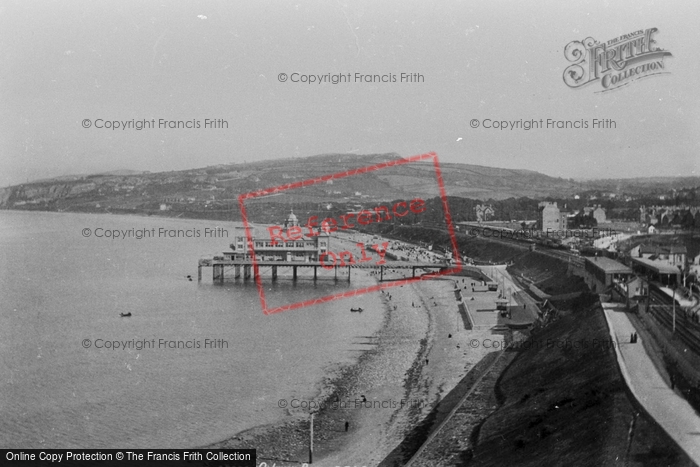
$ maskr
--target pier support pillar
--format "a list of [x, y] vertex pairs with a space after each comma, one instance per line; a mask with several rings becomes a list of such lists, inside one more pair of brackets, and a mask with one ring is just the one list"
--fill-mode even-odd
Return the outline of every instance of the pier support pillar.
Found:
[[240, 278], [241, 272], [240, 265], [236, 265], [235, 267], [234, 265], [234, 277], [237, 278], [235, 279]]
[[415, 277], [416, 272], [416, 268], [414, 266], [412, 269], [412, 277]]
[[293, 266], [293, 280], [297, 280], [297, 266]]
[[335, 273], [335, 277], [334, 278], [336, 282], [338, 280], [337, 275], [337, 266], [335, 266], [334, 269]]
[[348, 282], [350, 282], [351, 278], [351, 267], [348, 267]]
[[251, 266], [249, 265], [245, 265], [244, 268], [244, 279], [249, 279], [251, 275]]
[[273, 280], [277, 279], [278, 269], [277, 271], [277, 266], [272, 266], [272, 278]]
[[380, 266], [380, 282], [383, 281], [383, 268], [384, 270], [383, 266]]
[[219, 264], [214, 264], [213, 267], [213, 281], [217, 281], [222, 282], [224, 281], [224, 266]]
[[202, 276], [202, 267], [200, 264], [198, 267], [198, 282], [201, 282]]
[[315, 266], [313, 267], [314, 271], [314, 280], [317, 280], [317, 266]]

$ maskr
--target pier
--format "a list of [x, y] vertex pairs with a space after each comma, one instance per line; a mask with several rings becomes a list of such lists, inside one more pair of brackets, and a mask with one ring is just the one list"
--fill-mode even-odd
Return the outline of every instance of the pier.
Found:
[[443, 263], [437, 263], [401, 261], [387, 261], [381, 265], [374, 263], [366, 263], [344, 264], [330, 266], [326, 263], [318, 262], [280, 261], [256, 261], [241, 259], [213, 259], [203, 258], [198, 261], [198, 281], [202, 281], [202, 268], [212, 267], [212, 277], [214, 282], [224, 282], [226, 268], [233, 269], [234, 278], [241, 278], [241, 273], [244, 280], [261, 276], [260, 268], [270, 268], [272, 280], [277, 279], [279, 268], [292, 268], [292, 280], [297, 280], [299, 268], [313, 268], [313, 279], [317, 280], [319, 268], [329, 271], [333, 271], [336, 281], [338, 277], [338, 269], [348, 268], [348, 282], [351, 277], [351, 270], [355, 268], [380, 270], [380, 281], [383, 281], [384, 269], [412, 269], [412, 277], [416, 277], [416, 270], [434, 270], [438, 271], [451, 266]]

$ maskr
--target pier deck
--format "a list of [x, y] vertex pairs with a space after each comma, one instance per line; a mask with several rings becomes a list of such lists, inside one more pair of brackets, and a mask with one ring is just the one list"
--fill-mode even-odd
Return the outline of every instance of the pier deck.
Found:
[[259, 261], [245, 260], [215, 259], [203, 258], [198, 261], [198, 280], [201, 281], [203, 267], [213, 267], [213, 281], [223, 281], [225, 268], [234, 268], [236, 278], [240, 277], [242, 266], [244, 279], [248, 279], [256, 274], [254, 270], [257, 265], [258, 275], [260, 268], [270, 267], [272, 271], [272, 278], [276, 280], [278, 268], [291, 267], [293, 272], [293, 279], [297, 278], [297, 268], [313, 268], [315, 280], [318, 275], [318, 268], [322, 268], [328, 271], [335, 271], [336, 279], [338, 268], [348, 268], [348, 282], [350, 278], [350, 272], [352, 268], [371, 269], [380, 269], [380, 280], [383, 280], [384, 269], [412, 269], [412, 275], [414, 278], [418, 269], [428, 270], [433, 269], [440, 270], [451, 266], [447, 264], [438, 263], [399, 261], [387, 261], [380, 265], [375, 262], [366, 262], [350, 264], [345, 263], [333, 265], [327, 263], [317, 262], [283, 261]]

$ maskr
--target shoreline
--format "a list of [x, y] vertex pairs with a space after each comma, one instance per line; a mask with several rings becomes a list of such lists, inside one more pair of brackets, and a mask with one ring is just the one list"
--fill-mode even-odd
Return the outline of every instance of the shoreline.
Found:
[[[340, 370], [339, 377], [323, 381], [316, 400], [326, 406], [316, 414], [314, 422], [314, 463], [321, 465], [377, 465], [392, 452], [486, 354], [492, 350], [469, 348], [469, 338], [490, 333], [465, 330], [454, 291], [455, 278], [442, 277], [389, 288], [376, 292], [383, 303], [384, 315], [381, 327], [373, 336], [365, 336], [372, 348], [360, 354], [356, 363]], [[287, 420], [246, 429], [207, 448], [257, 448], [259, 459], [281, 466], [308, 463], [309, 417], [290, 413]], [[402, 275], [385, 271], [385, 280], [399, 279]], [[374, 274], [362, 271], [365, 276], [377, 280]], [[349, 431], [345, 431], [345, 422], [349, 422]], [[352, 240], [339, 237], [340, 242]]]
[[[380, 401], [385, 394], [381, 392], [373, 393], [374, 387], [365, 379], [374, 374], [382, 384], [381, 373], [382, 367], [375, 361], [382, 358], [393, 359], [394, 355], [379, 355], [383, 353], [392, 354], [391, 342], [380, 342], [380, 339], [391, 325], [390, 320], [403, 320], [404, 315], [415, 307], [408, 299], [416, 293], [421, 299], [415, 302], [425, 306], [420, 310], [427, 319], [416, 318], [424, 337], [411, 342], [407, 350], [415, 350], [412, 362], [404, 376], [402, 388], [405, 392], [388, 390], [390, 395], [402, 393], [405, 397], [423, 397], [429, 409], [431, 399], [446, 401], [445, 394], [449, 394], [449, 384], [440, 379], [451, 372], [448, 367], [441, 364], [438, 356], [441, 351], [446, 352], [445, 361], [452, 365], [458, 360], [451, 357], [454, 352], [454, 345], [447, 346], [461, 338], [458, 333], [454, 333], [453, 341], [445, 341], [441, 330], [451, 328], [449, 323], [439, 323], [440, 318], [449, 321], [454, 314], [452, 306], [439, 295], [433, 301], [433, 290], [439, 290], [441, 281], [447, 284], [459, 278], [450, 276], [443, 278], [420, 282], [375, 293], [382, 299], [382, 307], [367, 307], [368, 313], [351, 315], [362, 325], [361, 319], [367, 317], [373, 319], [371, 327], [365, 327], [364, 336], [358, 336], [359, 332], [353, 332], [352, 350], [345, 350], [354, 357], [341, 364], [337, 364], [330, 370], [315, 374], [315, 378], [309, 378], [304, 386], [313, 398], [308, 400], [319, 400], [323, 397], [331, 403], [336, 395], [346, 394], [349, 401], [354, 401], [361, 390], [371, 402]], [[422, 415], [423, 407], [406, 408], [402, 413], [397, 410], [365, 413], [361, 408], [354, 407], [344, 412], [329, 407], [316, 421], [317, 437], [317, 450], [313, 460], [320, 465], [358, 465], [353, 459], [364, 459], [365, 443], [369, 438], [373, 449], [370, 460], [374, 463], [381, 459], [382, 452], [401, 436], [401, 429]], [[245, 429], [236, 434], [249, 440], [260, 441], [266, 446], [275, 447], [278, 443], [290, 441], [282, 448], [278, 458], [272, 457], [264, 459], [267, 465], [299, 465], [305, 458], [308, 440], [308, 418], [304, 418], [301, 410], [283, 412], [273, 408], [281, 420], [270, 424]], [[493, 315], [486, 312], [491, 311], [474, 300], [465, 302], [471, 306], [472, 315], [483, 320]], [[350, 391], [354, 384], [370, 384], [372, 391], [364, 391], [361, 386], [358, 391]], [[361, 273], [356, 271], [358, 281], [372, 280], [373, 274]], [[352, 432], [345, 433], [343, 426], [346, 419], [351, 421]], [[222, 401], [231, 404], [235, 411], [237, 403], [224, 394]], [[452, 438], [461, 438], [443, 433], [441, 441], [447, 442]], [[204, 444], [218, 440], [216, 432], [220, 433], [226, 430], [214, 430], [214, 439], [209, 438]], [[473, 300], [468, 289], [464, 287], [464, 300]], [[446, 449], [435, 449], [437, 457], [446, 454]], [[394, 312], [394, 308], [401, 299], [401, 313]], [[484, 459], [488, 458], [489, 446], [481, 446], [485, 453]], [[433, 405], [433, 412], [443, 413], [440, 407]], [[508, 418], [509, 414], [506, 409], [498, 416]], [[516, 384], [514, 401], [520, 398]], [[468, 337], [479, 337], [479, 333], [473, 332]], [[386, 296], [387, 291], [394, 297], [390, 301]], [[422, 357], [429, 358], [430, 362], [423, 363]], [[398, 340], [399, 336], [395, 335], [386, 337]], [[555, 402], [562, 400], [562, 396], [551, 400]], [[410, 340], [410, 336], [400, 335], [406, 340]], [[449, 313], [440, 313], [444, 307]], [[463, 361], [465, 368], [470, 362]], [[367, 466], [371, 462], [360, 462]], [[404, 440], [414, 441], [417, 437]], [[265, 421], [257, 419], [259, 424]], [[278, 438], [277, 433], [284, 433]], [[421, 428], [414, 424], [413, 428]]]
[[[376, 464], [382, 461], [452, 388], [473, 362], [463, 358], [467, 348], [463, 323], [458, 311], [458, 303], [454, 293], [454, 277], [440, 277], [392, 287], [382, 291], [373, 292], [381, 302], [382, 315], [372, 317], [376, 322], [359, 344], [372, 346], [368, 351], [361, 347], [358, 355], [347, 363], [336, 365], [308, 387], [314, 401], [344, 401], [346, 406], [340, 409], [328, 408], [316, 419], [316, 462], [322, 464], [338, 457], [332, 464]], [[232, 447], [247, 444], [258, 448], [261, 459], [263, 449], [270, 449], [269, 460], [297, 465], [307, 459], [308, 433], [308, 420], [300, 410], [277, 411], [280, 417], [271, 424], [245, 427], [227, 439], [215, 438], [211, 447], [230, 442]], [[377, 281], [377, 273], [354, 269], [359, 281]], [[392, 281], [403, 278], [404, 270], [385, 272], [385, 280]], [[337, 240], [355, 246], [355, 242], [342, 237]], [[346, 433], [344, 429], [345, 420], [350, 422], [350, 430]], [[360, 403], [362, 394], [370, 406]], [[180, 219], [189, 224], [192, 219]]]

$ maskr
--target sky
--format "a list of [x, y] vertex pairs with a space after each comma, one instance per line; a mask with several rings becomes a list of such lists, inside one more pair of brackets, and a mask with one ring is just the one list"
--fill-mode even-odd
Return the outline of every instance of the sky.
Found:
[[[164, 171], [330, 153], [368, 154], [394, 152], [404, 157], [436, 151], [440, 161], [534, 170], [553, 176], [578, 179], [700, 175], [700, 118], [699, 1], [636, 0], [612, 1], [397, 1], [153, 1], [1, 1], [0, 11], [0, 187], [41, 178], [117, 170]], [[599, 81], [574, 89], [563, 83], [564, 70], [571, 64], [563, 54], [567, 44], [590, 37], [601, 42], [654, 27], [656, 46], [672, 54], [664, 58], [664, 72], [606, 92]], [[589, 128], [494, 129], [491, 121], [541, 120], [586, 122]], [[304, 75], [350, 74], [350, 83], [295, 83]], [[110, 129], [108, 121], [155, 121], [155, 128]], [[394, 76], [396, 82], [355, 82], [355, 74]], [[161, 120], [197, 124], [200, 128], [158, 128]], [[615, 128], [591, 128], [593, 119], [613, 119]], [[421, 82], [400, 82], [401, 73], [421, 74]], [[204, 128], [205, 119], [226, 121], [227, 127]]]

